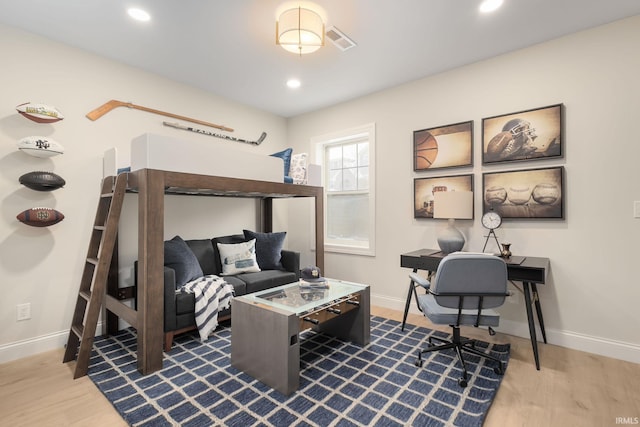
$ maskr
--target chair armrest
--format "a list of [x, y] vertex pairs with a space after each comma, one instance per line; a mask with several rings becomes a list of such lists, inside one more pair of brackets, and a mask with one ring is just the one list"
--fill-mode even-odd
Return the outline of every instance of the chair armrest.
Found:
[[428, 290], [430, 287], [430, 282], [426, 279], [420, 276], [416, 273], [411, 272], [409, 275], [411, 281], [419, 285]]
[[296, 280], [298, 280], [300, 276], [300, 252], [288, 250], [281, 250], [281, 262], [285, 270], [296, 274]]

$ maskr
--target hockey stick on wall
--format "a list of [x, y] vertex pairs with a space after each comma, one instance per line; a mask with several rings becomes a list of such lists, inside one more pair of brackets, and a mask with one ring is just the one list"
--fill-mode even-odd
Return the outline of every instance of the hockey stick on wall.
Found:
[[232, 132], [235, 130], [228, 127], [207, 122], [158, 110], [153, 109], [128, 102], [124, 102], [116, 100], [111, 100], [90, 112], [85, 116], [91, 120], [94, 121], [101, 117], [112, 110], [119, 107], [126, 107], [161, 115], [177, 119], [183, 120], [202, 125], [219, 129], [225, 131]]
[[267, 136], [266, 132], [262, 132], [259, 138], [255, 141], [251, 141], [239, 138], [237, 138], [200, 129], [195, 128], [182, 125], [177, 123], [173, 123], [164, 121], [163, 124], [166, 126], [198, 133], [216, 137], [229, 140], [245, 143], [256, 145], [260, 145]]

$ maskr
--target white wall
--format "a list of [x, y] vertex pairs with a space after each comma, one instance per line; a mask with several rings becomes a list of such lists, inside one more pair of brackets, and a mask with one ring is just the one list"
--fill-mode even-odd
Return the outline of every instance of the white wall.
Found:
[[[408, 285], [407, 270], [399, 267], [401, 253], [421, 248], [437, 248], [435, 236], [443, 222], [413, 219], [413, 179], [417, 177], [467, 173], [473, 172], [475, 177], [475, 221], [463, 231], [468, 238], [467, 250], [481, 250], [486, 232], [480, 224], [481, 209], [482, 171], [563, 165], [566, 169], [566, 221], [548, 220], [507, 221], [498, 231], [499, 239], [512, 242], [514, 254], [549, 257], [552, 263], [547, 285], [539, 286], [548, 339], [552, 343], [640, 362], [638, 262], [640, 258], [640, 220], [632, 217], [633, 200], [640, 200], [640, 145], [635, 130], [640, 111], [640, 16], [632, 18], [474, 64], [289, 120], [288, 139], [298, 151], [313, 151], [308, 143], [312, 137], [372, 122], [376, 123], [377, 153], [377, 249], [375, 257], [326, 254], [324, 275], [367, 283], [372, 286], [372, 297], [375, 304], [402, 309]], [[488, 167], [481, 166], [481, 118], [549, 105], [557, 103], [565, 104], [565, 157], [561, 159]], [[468, 120], [474, 120], [475, 167], [414, 174], [412, 164], [412, 131]], [[528, 337], [524, 307], [520, 295], [517, 301], [502, 307], [501, 331]], [[290, 219], [291, 235], [301, 236], [300, 230], [308, 229], [308, 215], [299, 213], [307, 207], [302, 202]], [[307, 252], [305, 262], [313, 260]]]
[[[398, 266], [401, 253], [424, 247], [436, 247], [435, 233], [443, 223], [413, 219], [412, 200], [413, 178], [434, 174], [412, 172], [412, 131], [467, 120], [475, 120], [475, 167], [446, 171], [453, 173], [475, 173], [475, 190], [481, 192], [481, 172], [497, 168], [483, 168], [480, 159], [480, 118], [558, 103], [566, 105], [565, 159], [519, 164], [512, 168], [558, 165], [566, 166], [566, 221], [509, 221], [499, 230], [500, 239], [512, 241], [514, 253], [551, 258], [549, 283], [540, 287], [549, 342], [640, 362], [637, 302], [640, 298], [634, 264], [639, 260], [640, 220], [632, 218], [632, 200], [640, 200], [639, 147], [634, 127], [640, 107], [640, 59], [636, 51], [640, 41], [640, 16], [444, 73], [287, 121], [282, 118], [239, 105], [174, 82], [0, 25], [0, 50], [4, 55], [0, 74], [0, 195], [2, 202], [0, 228], [0, 362], [61, 346], [68, 330], [98, 196], [103, 150], [116, 145], [124, 153], [131, 139], [146, 132], [174, 135], [213, 144], [232, 144], [222, 140], [162, 127], [163, 116], [121, 108], [92, 123], [83, 115], [112, 98], [234, 127], [236, 137], [255, 138], [264, 130], [270, 135], [259, 148], [238, 144], [236, 148], [271, 153], [291, 144], [297, 152], [310, 151], [309, 140], [314, 136], [373, 122], [377, 123], [377, 257], [326, 254], [325, 275], [370, 283], [374, 303], [402, 309], [408, 281], [407, 271]], [[165, 233], [168, 239], [179, 232], [186, 238], [236, 232], [257, 216], [252, 202], [241, 200], [169, 197]], [[275, 228], [288, 230], [288, 247], [299, 249], [310, 248], [308, 202], [293, 200]], [[33, 133], [50, 136], [62, 143], [68, 152], [49, 161], [30, 157], [14, 149], [17, 140]], [[67, 215], [63, 222], [47, 229], [34, 229], [18, 223], [14, 216], [26, 208], [41, 205], [54, 207]], [[29, 101], [55, 104], [67, 117], [54, 125], [34, 124], [15, 113], [15, 105]], [[52, 170], [67, 180], [66, 188], [50, 193], [37, 193], [18, 184], [19, 175], [37, 169]], [[527, 336], [526, 320], [521, 303], [509, 304], [502, 308], [501, 331]], [[476, 221], [464, 229], [470, 250], [482, 249], [484, 231], [479, 223], [481, 208], [476, 195]], [[16, 304], [32, 303], [32, 320], [16, 322]], [[120, 230], [122, 238], [135, 236], [135, 218]], [[135, 217], [135, 202], [129, 195], [123, 216]], [[130, 266], [123, 262], [121, 281], [131, 283]], [[136, 250], [122, 243], [122, 257], [127, 261]], [[303, 254], [302, 265], [314, 263], [310, 250]]]
[[[115, 145], [127, 160], [130, 139], [147, 132], [164, 134], [207, 144], [218, 144], [267, 154], [283, 149], [286, 143], [286, 122], [283, 118], [244, 106], [115, 62], [20, 31], [0, 25], [0, 51], [3, 57], [0, 73], [0, 196], [2, 205], [0, 223], [0, 362], [61, 346], [66, 341], [97, 204], [102, 174], [102, 152]], [[250, 200], [169, 196], [166, 203], [165, 235], [167, 239], [178, 233], [187, 238], [205, 238], [257, 227], [256, 203]], [[231, 136], [255, 140], [264, 130], [269, 135], [259, 147], [165, 127], [161, 124], [165, 117], [127, 108], [116, 109], [94, 122], [84, 115], [110, 99], [116, 99], [236, 128]], [[127, 194], [123, 214], [126, 219], [120, 233], [121, 282], [131, 284], [132, 261], [136, 256], [137, 217], [135, 196]], [[17, 140], [30, 135], [43, 135], [55, 139], [66, 148], [65, 154], [48, 159], [35, 158], [17, 151]], [[37, 192], [18, 184], [19, 175], [35, 170], [54, 171], [66, 180], [66, 187], [49, 193]], [[59, 108], [67, 118], [54, 124], [36, 124], [16, 113], [15, 106], [28, 101], [50, 104]], [[54, 207], [66, 216], [62, 222], [48, 228], [33, 228], [19, 223], [15, 217], [20, 211], [37, 206]], [[16, 322], [16, 304], [31, 303], [32, 319]], [[282, 220], [278, 217], [275, 229], [281, 229]]]

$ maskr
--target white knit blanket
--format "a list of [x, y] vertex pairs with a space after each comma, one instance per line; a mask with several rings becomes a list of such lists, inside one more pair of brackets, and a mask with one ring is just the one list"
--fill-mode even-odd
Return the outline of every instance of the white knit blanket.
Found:
[[234, 295], [234, 288], [223, 279], [215, 275], [208, 275], [188, 282], [181, 288], [181, 292], [193, 293], [195, 297], [195, 318], [201, 340], [206, 341], [211, 333], [215, 330], [218, 325], [218, 312], [230, 307], [230, 302]]

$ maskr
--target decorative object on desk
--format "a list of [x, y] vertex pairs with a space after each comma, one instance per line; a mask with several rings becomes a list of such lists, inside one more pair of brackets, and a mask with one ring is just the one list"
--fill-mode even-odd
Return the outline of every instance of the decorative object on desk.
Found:
[[497, 116], [482, 119], [483, 164], [562, 157], [563, 153], [562, 147], [563, 143], [562, 132], [562, 104], [550, 106]]
[[433, 218], [434, 204], [434, 197], [435, 193], [443, 191], [473, 191], [473, 174], [466, 175], [444, 176], [437, 177], [421, 178], [414, 179], [414, 218]]
[[27, 102], [16, 106], [16, 110], [23, 116], [37, 123], [53, 123], [64, 119], [64, 115], [55, 107], [44, 104]]
[[[563, 200], [563, 188], [564, 166], [513, 171], [483, 173], [483, 186], [484, 198], [483, 213], [492, 210], [497, 212], [504, 218], [564, 219]], [[493, 196], [496, 188], [507, 188], [507, 198], [501, 203], [497, 203], [498, 199]]]
[[324, 282], [325, 278], [321, 274], [321, 269], [316, 266], [311, 267], [306, 267], [301, 270], [301, 279], [308, 282]]
[[502, 248], [501, 253], [501, 257], [506, 258], [510, 258], [512, 254], [512, 253], [510, 249], [511, 243], [503, 243], [501, 244]]
[[[417, 342], [425, 343], [429, 336], [448, 338], [448, 333], [407, 324], [405, 335], [398, 333], [400, 322], [376, 316], [371, 316], [371, 343], [365, 348], [309, 330], [300, 334], [300, 390], [287, 397], [232, 367], [230, 357], [232, 327], [219, 327], [206, 342], [200, 343], [196, 333], [179, 336], [174, 347], [164, 354], [163, 369], [145, 377], [136, 370], [136, 331], [128, 328], [113, 336], [96, 337], [88, 376], [129, 425], [243, 425], [285, 426], [298, 424], [325, 425], [410, 425], [447, 425], [482, 426], [503, 378], [471, 359], [467, 366], [471, 374], [468, 387], [462, 390], [456, 383], [460, 370], [443, 368], [455, 363], [456, 353], [425, 355], [422, 370], [413, 366], [413, 355], [405, 355], [407, 348], [414, 348]], [[477, 341], [477, 348], [490, 352], [507, 364], [510, 356], [510, 346]]]
[[455, 219], [473, 219], [473, 192], [469, 191], [444, 191], [434, 193], [434, 218], [440, 218], [448, 220], [447, 226], [438, 234], [437, 240], [439, 246], [444, 253], [450, 253], [462, 250], [465, 243], [464, 235], [455, 227]]
[[483, 247], [482, 252], [484, 252], [487, 246], [489, 239], [493, 236], [497, 245], [497, 249], [500, 250], [500, 244], [498, 241], [495, 229], [499, 227], [502, 222], [502, 218], [496, 211], [490, 210], [483, 215], [481, 221], [483, 226], [489, 230], [489, 231], [486, 237], [485, 243]]
[[415, 131], [413, 132], [414, 154], [414, 171], [419, 171], [444, 168], [471, 166], [473, 165], [473, 121], [467, 121], [443, 126]]

